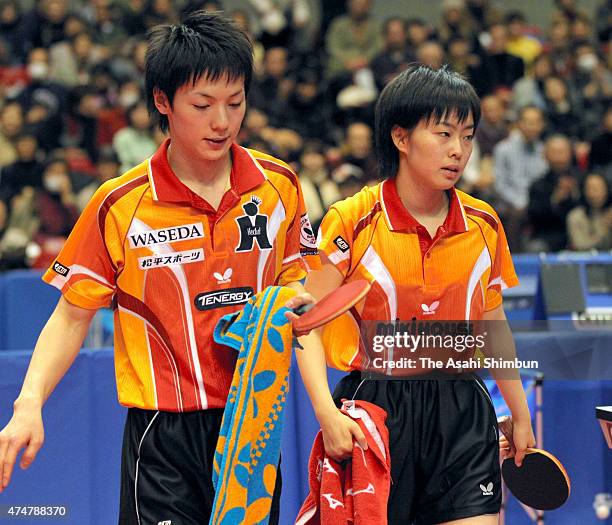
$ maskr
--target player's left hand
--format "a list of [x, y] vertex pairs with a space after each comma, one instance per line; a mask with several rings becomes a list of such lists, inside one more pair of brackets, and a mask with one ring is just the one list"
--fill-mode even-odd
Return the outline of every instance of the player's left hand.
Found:
[[[303, 305], [310, 304], [314, 304], [316, 301], [314, 297], [310, 294], [306, 292], [302, 292], [304, 293], [299, 293], [290, 299], [284, 306], [291, 310], [285, 313], [286, 318], [290, 321], [294, 321], [300, 317], [293, 312], [292, 311], [293, 309]], [[310, 332], [298, 332], [294, 330], [295, 335], [298, 336], [306, 335]]]
[[535, 446], [536, 442], [531, 423], [528, 419], [527, 421], [514, 421], [512, 439], [515, 450], [516, 450], [514, 458], [515, 464], [519, 467], [521, 466], [526, 453], [526, 449]]

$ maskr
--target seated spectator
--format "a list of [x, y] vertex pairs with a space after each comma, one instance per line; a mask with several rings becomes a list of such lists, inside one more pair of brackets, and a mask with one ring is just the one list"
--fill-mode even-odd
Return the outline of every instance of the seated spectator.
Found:
[[306, 143], [303, 150], [300, 158], [299, 179], [311, 223], [313, 227], [313, 231], [317, 231], [321, 220], [329, 207], [341, 197], [338, 186], [330, 177], [329, 171], [326, 165], [326, 161], [323, 150], [323, 144], [319, 141], [314, 140]]
[[544, 154], [550, 168], [543, 177], [532, 184], [529, 191], [529, 202], [527, 213], [531, 234], [528, 250], [537, 252], [544, 251], [559, 251], [567, 248], [567, 238], [566, 221], [568, 213], [578, 204], [580, 193], [577, 173], [573, 166], [573, 156], [572, 145], [567, 136], [557, 134], [549, 137], [545, 143]]
[[32, 245], [34, 236], [38, 228], [39, 220], [36, 210], [36, 191], [30, 186], [24, 186], [19, 194], [13, 196], [8, 205], [8, 218], [0, 242], [0, 269], [4, 270], [28, 267], [27, 248]]
[[479, 145], [481, 155], [484, 157], [491, 156], [496, 145], [501, 141], [507, 138], [509, 131], [509, 126], [505, 119], [503, 102], [497, 95], [489, 95], [482, 99], [481, 104], [482, 116], [475, 134], [475, 137]]
[[371, 15], [371, 0], [348, 0], [347, 4], [348, 10], [347, 14], [340, 16], [333, 20], [326, 34], [326, 50], [328, 55], [327, 74], [329, 79], [340, 77], [351, 76], [356, 72], [369, 66], [370, 62], [379, 52], [382, 48], [382, 39], [378, 22]]
[[101, 49], [95, 45], [91, 33], [87, 31], [84, 31], [75, 35], [68, 40], [61, 41], [53, 46], [50, 50], [50, 77], [55, 81], [67, 87], [73, 87], [79, 85], [87, 85], [91, 80], [93, 68], [105, 58], [104, 54]]
[[542, 49], [542, 44], [533, 34], [529, 34], [529, 29], [527, 25], [527, 20], [524, 14], [519, 11], [513, 11], [506, 14], [505, 21], [507, 25], [509, 38], [506, 50], [511, 54], [520, 57], [523, 61], [527, 69], [530, 69], [536, 57], [540, 56]]
[[406, 21], [408, 46], [413, 50], [417, 49], [425, 42], [431, 39], [433, 34], [433, 30], [423, 19], [417, 18], [410, 18]]
[[76, 197], [76, 203], [80, 214], [85, 207], [97, 189], [105, 182], [120, 175], [121, 172], [119, 159], [111, 148], [106, 148], [101, 151], [96, 164], [96, 170], [95, 177], [90, 183], [86, 185], [77, 192]]
[[609, 105], [602, 118], [600, 128], [600, 132], [593, 140], [591, 146], [589, 160], [589, 166], [591, 170], [599, 170], [612, 184], [612, 105]]
[[362, 186], [378, 179], [378, 172], [377, 165], [373, 150], [372, 135], [372, 128], [365, 123], [357, 122], [347, 126], [345, 140], [341, 147], [342, 156], [339, 167], [335, 169], [332, 174], [332, 178], [337, 181], [341, 181], [346, 177], [339, 174], [350, 173], [356, 176], [360, 172], [362, 179]]
[[41, 163], [38, 159], [38, 142], [34, 135], [28, 133], [24, 133], [15, 138], [15, 145], [17, 153], [17, 158], [15, 162], [3, 168], [0, 174], [0, 191], [10, 200], [15, 196], [21, 193], [25, 187], [38, 188], [42, 187], [42, 177], [41, 175], [43, 167]]
[[445, 53], [444, 49], [440, 43], [436, 41], [431, 40], [425, 42], [418, 47], [416, 53], [417, 61], [430, 67], [433, 69], [440, 69], [445, 62]]
[[559, 20], [552, 23], [551, 27], [548, 34], [548, 41], [545, 46], [545, 51], [551, 58], [554, 72], [566, 78], [570, 72], [571, 62], [571, 49], [570, 24], [565, 20]]
[[544, 91], [544, 83], [546, 79], [552, 75], [554, 71], [552, 59], [549, 54], [544, 53], [537, 57], [534, 62], [530, 72], [525, 76], [516, 81], [513, 87], [513, 107], [516, 113], [521, 108], [528, 105], [533, 105], [546, 110], [546, 103]]
[[310, 3], [305, 0], [248, 0], [249, 5], [255, 10], [261, 28], [261, 32], [258, 39], [265, 48], [282, 46], [286, 47], [292, 51], [303, 51], [313, 44], [315, 35], [318, 30], [318, 24], [312, 15], [312, 8]]
[[401, 17], [390, 17], [385, 22], [383, 28], [384, 49], [372, 60], [371, 67], [378, 90], [382, 90], [386, 84], [398, 74], [406, 68], [408, 64], [415, 61], [415, 55], [408, 43], [406, 20]]
[[69, 116], [69, 124], [67, 128], [68, 133], [66, 137], [66, 142], [71, 146], [75, 146], [85, 151], [91, 161], [95, 162], [97, 158], [99, 145], [97, 141], [98, 127], [98, 120], [104, 102], [103, 99], [93, 87], [87, 86], [80, 86], [71, 91], [71, 112]]
[[594, 41], [593, 29], [593, 25], [590, 20], [589, 16], [585, 14], [579, 14], [571, 23], [571, 37], [574, 42], [581, 41]]
[[12, 102], [5, 105], [0, 111], [0, 170], [6, 166], [13, 163], [17, 160], [17, 153], [15, 145], [15, 139], [23, 131], [23, 112], [20, 104], [16, 102]]
[[106, 59], [118, 50], [125, 40], [126, 35], [121, 18], [122, 12], [117, 2], [113, 0], [97, 0], [89, 3], [89, 10], [86, 15], [96, 34], [96, 42], [100, 47]]
[[491, 86], [489, 82], [489, 76], [486, 63], [483, 61], [481, 56], [472, 52], [470, 40], [462, 35], [457, 35], [450, 38], [447, 43], [448, 61], [453, 70], [463, 75], [473, 86], [479, 96], [482, 96], [491, 91]]
[[26, 35], [22, 28], [23, 18], [23, 13], [20, 8], [19, 3], [15, 0], [2, 0], [0, 3], [0, 40], [4, 42], [9, 57], [11, 57], [10, 63], [17, 64], [22, 63], [27, 51], [27, 42]]
[[44, 170], [42, 177], [43, 187], [37, 191], [37, 211], [40, 222], [36, 238], [40, 245], [44, 244], [47, 239], [61, 237], [65, 239], [72, 229], [78, 218], [78, 210], [76, 204], [76, 197], [73, 191], [67, 163], [60, 159], [54, 159], [48, 163]]
[[501, 89], [511, 89], [515, 82], [524, 76], [525, 69], [523, 60], [507, 51], [508, 39], [508, 30], [506, 25], [501, 23], [495, 23], [489, 29], [490, 42], [486, 51], [486, 57], [489, 71], [492, 91]]
[[140, 163], [146, 158], [152, 155], [156, 152], [157, 147], [152, 135], [151, 122], [145, 101], [141, 101], [128, 108], [127, 115], [128, 126], [120, 130], [114, 135], [113, 142], [113, 147], [121, 163], [121, 171], [123, 172]]
[[32, 81], [16, 96], [16, 101], [20, 103], [26, 115], [33, 106], [43, 107], [47, 108], [46, 120], [48, 125], [54, 127], [53, 131], [49, 136], [54, 137], [54, 141], [46, 146], [51, 149], [57, 146], [59, 138], [63, 130], [63, 118], [68, 104], [68, 92], [65, 87], [58, 83], [50, 80], [49, 54], [47, 49], [41, 48], [36, 48], [29, 52], [27, 68]]
[[147, 31], [144, 21], [144, 16], [147, 5], [147, 0], [127, 0], [126, 2], [122, 2], [120, 6], [124, 9], [121, 15], [124, 30], [127, 35], [136, 36], [145, 35]]
[[272, 126], [279, 127], [284, 124], [287, 102], [295, 87], [295, 81], [289, 72], [289, 58], [287, 49], [280, 47], [275, 47], [267, 50], [265, 54], [263, 72], [254, 79], [249, 94], [249, 100], [252, 106], [264, 111], [268, 116]]
[[466, 9], [464, 0], [442, 0], [440, 7], [441, 19], [438, 27], [437, 36], [440, 43], [448, 50], [451, 39], [461, 37], [467, 40], [471, 48], [475, 28], [473, 22]]
[[328, 102], [322, 89], [322, 82], [319, 75], [311, 69], [303, 68], [298, 71], [295, 80], [295, 87], [291, 93], [285, 111], [284, 125], [296, 131], [305, 138], [317, 138], [327, 142], [332, 141], [331, 130], [329, 124], [331, 117], [331, 113]]
[[504, 223], [511, 251], [517, 251], [521, 249], [523, 225], [528, 201], [529, 189], [533, 182], [542, 177], [548, 168], [543, 152], [544, 148], [541, 138], [545, 125], [544, 116], [542, 110], [533, 106], [527, 106], [520, 111], [516, 130], [507, 138], [496, 145], [493, 152], [494, 158], [495, 187], [499, 200], [496, 208]]
[[570, 211], [567, 217], [567, 228], [569, 239], [569, 248], [576, 250], [612, 250], [612, 194], [610, 190], [610, 186], [602, 176], [592, 172], [584, 178], [582, 189], [582, 203]]
[[607, 105], [612, 98], [612, 73], [608, 68], [591, 43], [586, 41], [580, 41], [575, 44], [574, 51], [574, 59], [575, 67], [572, 73], [570, 83], [572, 90], [576, 93], [580, 103], [581, 118], [585, 129], [596, 129], [600, 121], [601, 116], [605, 110]]
[[70, 9], [69, 0], [41, 0], [34, 2], [35, 7], [26, 13], [21, 28], [27, 36], [28, 42], [28, 49], [35, 48], [48, 48], [55, 43], [60, 41], [65, 38], [64, 28], [66, 19], [70, 13]]
[[546, 79], [544, 83], [544, 92], [546, 103], [546, 117], [548, 124], [548, 131], [552, 133], [562, 133], [567, 135], [574, 140], [580, 139], [583, 135], [581, 118], [578, 112], [575, 108], [569, 96], [567, 85], [563, 79], [557, 76], [551, 76]]

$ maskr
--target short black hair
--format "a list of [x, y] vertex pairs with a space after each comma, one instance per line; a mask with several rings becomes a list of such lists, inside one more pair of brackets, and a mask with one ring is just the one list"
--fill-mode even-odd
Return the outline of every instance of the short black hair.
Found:
[[375, 116], [375, 145], [380, 177], [385, 178], [395, 176], [399, 167], [399, 153], [391, 137], [392, 129], [397, 126], [412, 131], [422, 120], [440, 122], [445, 116], [454, 114], [462, 124], [471, 114], [476, 128], [480, 119], [480, 100], [473, 87], [459, 74], [453, 71], [446, 65], [436, 70], [422, 64], [413, 64], [391, 81], [383, 90], [376, 105]]
[[[180, 25], [165, 24], [154, 27], [149, 34], [149, 42], [146, 54], [145, 79], [147, 106], [151, 114], [158, 114], [154, 101], [154, 89], [164, 92], [171, 104], [178, 89], [189, 82], [196, 83], [203, 74], [213, 82], [225, 76], [231, 81], [244, 79], [245, 94], [248, 91], [253, 73], [253, 50], [251, 41], [231, 20], [215, 13], [209, 13], [200, 10], [188, 13], [182, 20]], [[159, 115], [159, 126], [165, 133], [168, 129], [168, 118], [164, 115]]]

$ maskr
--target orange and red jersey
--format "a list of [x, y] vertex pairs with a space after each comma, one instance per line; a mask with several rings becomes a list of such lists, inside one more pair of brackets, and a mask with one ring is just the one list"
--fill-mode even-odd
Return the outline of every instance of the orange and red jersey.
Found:
[[480, 320], [485, 312], [498, 307], [502, 302], [502, 289], [518, 284], [503, 228], [498, 216], [488, 204], [453, 188], [449, 192], [449, 213], [433, 239], [426, 230], [404, 207], [397, 192], [395, 179], [390, 179], [373, 187], [365, 188], [355, 195], [332, 206], [321, 224], [318, 245], [322, 264], [331, 263], [341, 272], [347, 282], [364, 278], [373, 285], [366, 297], [348, 313], [323, 328], [323, 340], [329, 365], [342, 370], [361, 369], [366, 359], [359, 331], [362, 321], [455, 320]]
[[212, 335], [217, 319], [238, 309], [253, 295], [269, 285], [283, 285], [304, 278], [309, 264], [317, 264], [316, 241], [310, 227], [297, 176], [286, 164], [268, 155], [232, 145], [231, 188], [225, 193], [217, 210], [179, 181], [167, 161], [167, 140], [152, 157], [123, 175], [102, 185], [83, 212], [61, 252], [42, 279], [59, 289], [70, 303], [89, 309], [112, 306], [114, 310], [116, 376], [120, 403], [126, 406], [169, 411], [190, 411], [224, 406], [235, 365], [236, 352], [214, 343]]

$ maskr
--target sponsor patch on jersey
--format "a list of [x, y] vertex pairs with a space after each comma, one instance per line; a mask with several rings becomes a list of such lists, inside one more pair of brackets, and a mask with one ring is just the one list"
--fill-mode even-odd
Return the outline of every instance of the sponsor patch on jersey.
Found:
[[341, 236], [337, 236], [333, 241], [333, 243], [337, 246], [340, 251], [344, 253], [348, 251], [349, 249], [349, 245], [347, 241], [342, 237]]
[[304, 213], [300, 218], [300, 242], [302, 246], [310, 250], [315, 250], [316, 252], [317, 247], [316, 238], [311, 224], [307, 213]]
[[196, 223], [176, 226], [160, 229], [133, 233], [128, 236], [130, 248], [135, 249], [143, 247], [148, 247], [163, 244], [204, 237], [204, 228], [202, 223]]
[[70, 269], [62, 264], [58, 261], [55, 261], [52, 268], [55, 272], [64, 277], [65, 277], [69, 274]]
[[140, 257], [138, 260], [139, 268], [142, 270], [146, 270], [160, 267], [178, 265], [204, 261], [204, 253], [203, 249], [196, 249], [184, 251], [159, 254], [155, 254], [150, 256]]
[[251, 287], [238, 287], [201, 293], [196, 296], [194, 300], [194, 304], [198, 310], [202, 311], [229, 306], [244, 304], [253, 296], [255, 290]]

